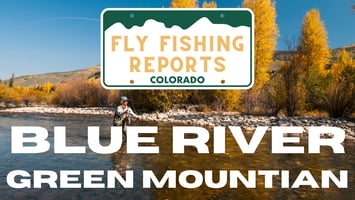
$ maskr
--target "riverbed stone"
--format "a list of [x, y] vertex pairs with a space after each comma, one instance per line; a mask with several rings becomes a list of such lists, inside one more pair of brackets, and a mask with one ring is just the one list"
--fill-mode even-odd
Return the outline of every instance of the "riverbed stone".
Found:
[[[344, 118], [309, 117], [279, 117], [273, 116], [269, 117], [265, 116], [240, 115], [228, 113], [221, 113], [213, 112], [209, 114], [193, 112], [181, 109], [176, 111], [172, 110], [165, 113], [160, 113], [156, 112], [152, 113], [146, 113], [142, 114], [142, 120], [150, 121], [180, 123], [191, 125], [226, 126], [240, 126], [244, 128], [248, 131], [253, 131], [258, 126], [300, 126], [304, 127], [304, 134], [307, 134], [307, 127], [312, 126], [333, 126], [342, 128], [346, 132], [347, 138], [351, 137], [355, 137], [354, 128], [355, 130], [355, 123]], [[0, 112], [21, 113], [51, 113], [74, 114], [110, 115], [113, 116], [113, 107], [98, 107], [76, 108], [52, 107], [45, 106], [27, 107], [15, 108], [16, 105], [10, 105], [13, 108], [2, 109]], [[0, 108], [4, 108], [10, 104], [5, 104], [4, 102], [0, 102]], [[332, 137], [329, 135], [324, 135], [324, 137]]]
[[13, 103], [7, 103], [6, 106], [8, 108], [16, 108], [16, 105]]
[[4, 102], [0, 102], [0, 108], [6, 108], [6, 104]]

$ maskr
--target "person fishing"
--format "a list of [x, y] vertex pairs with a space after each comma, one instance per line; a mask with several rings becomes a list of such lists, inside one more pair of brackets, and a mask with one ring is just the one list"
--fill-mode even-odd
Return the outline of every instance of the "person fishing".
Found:
[[130, 123], [130, 117], [141, 119], [141, 116], [139, 116], [133, 112], [133, 111], [128, 105], [129, 100], [126, 96], [123, 96], [122, 95], [120, 103], [122, 104], [116, 107], [114, 115], [113, 124], [115, 126], [122, 126], [122, 131], [125, 135], [127, 130], [127, 125], [131, 124]]

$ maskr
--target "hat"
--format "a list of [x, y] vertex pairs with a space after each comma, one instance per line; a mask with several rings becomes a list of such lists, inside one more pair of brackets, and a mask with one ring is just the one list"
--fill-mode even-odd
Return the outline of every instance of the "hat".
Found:
[[121, 101], [129, 101], [129, 99], [125, 96], [121, 96]]

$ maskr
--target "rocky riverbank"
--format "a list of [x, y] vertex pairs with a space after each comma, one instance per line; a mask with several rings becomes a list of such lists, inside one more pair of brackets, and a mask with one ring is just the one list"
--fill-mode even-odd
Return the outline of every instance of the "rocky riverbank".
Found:
[[[240, 126], [247, 130], [252, 130], [258, 126], [301, 126], [305, 127], [314, 126], [333, 126], [341, 128], [346, 132], [348, 139], [355, 138], [355, 123], [344, 118], [313, 117], [307, 117], [303, 116], [295, 117], [256, 116], [246, 115], [240, 115], [237, 113], [201, 113], [192, 112], [184, 110], [175, 110], [164, 113], [146, 113], [142, 115], [142, 119], [148, 121], [167, 122], [191, 125], [214, 126]], [[78, 108], [48, 107], [23, 107], [21, 108], [12, 108], [0, 110], [0, 112], [17, 113], [46, 113], [69, 114], [78, 114], [101, 115], [113, 115], [113, 107], [100, 107]]]
[[57, 107], [38, 106], [36, 107], [25, 107], [9, 108], [1, 110], [0, 111], [0, 112], [17, 113], [44, 113], [65, 114], [88, 114], [93, 115], [91, 114], [100, 115], [108, 115], [113, 114], [113, 108], [107, 107], [93, 107], [77, 108]]
[[[297, 116], [299, 117], [287, 117], [265, 116], [240, 115], [236, 113], [208, 113], [210, 114], [201, 113], [187, 112], [183, 110], [179, 110], [175, 111], [170, 111], [166, 113], [161, 113], [143, 114], [143, 119], [150, 121], [160, 121], [165, 122], [202, 125], [215, 126], [239, 126], [246, 130], [254, 130], [258, 126], [300, 126], [305, 127], [304, 133], [306, 131], [306, 127], [313, 126], [332, 126], [342, 128], [346, 132], [347, 136], [352, 136], [350, 137], [355, 138], [355, 123], [344, 118], [313, 117]], [[330, 135], [324, 135], [330, 137]]]

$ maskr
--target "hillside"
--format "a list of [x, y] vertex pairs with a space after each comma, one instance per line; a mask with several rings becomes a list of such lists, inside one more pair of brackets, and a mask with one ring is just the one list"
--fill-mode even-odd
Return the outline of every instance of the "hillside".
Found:
[[[274, 53], [274, 60], [280, 60], [285, 61], [283, 60], [288, 60], [294, 52], [295, 51], [285, 50], [279, 50]], [[348, 46], [336, 48], [335, 49], [331, 49], [331, 52], [333, 59], [344, 49], [352, 54], [353, 57], [355, 57], [355, 44], [353, 44]]]
[[345, 49], [346, 51], [355, 52], [355, 44], [354, 44], [347, 46], [334, 49], [336, 50], [340, 50]]
[[[61, 82], [65, 82], [74, 79], [87, 79], [98, 74], [100, 71], [100, 67], [98, 64], [97, 66], [93, 66], [85, 69], [66, 72], [62, 72], [50, 73], [34, 75], [29, 75], [17, 77], [15, 77], [14, 81], [14, 85], [23, 86], [33, 86], [37, 84], [41, 85], [47, 82], [52, 82], [50, 83], [56, 84]], [[8, 82], [8, 80], [4, 82]]]
[[[100, 73], [100, 65], [96, 65], [98, 66], [93, 66], [86, 69], [72, 71], [66, 72], [60, 72], [43, 74], [15, 77], [14, 81], [14, 85], [23, 86], [33, 86], [37, 84], [41, 85], [47, 82], [52, 82], [50, 83], [56, 84], [61, 82], [65, 82], [74, 79], [87, 79], [91, 77], [98, 77]], [[333, 60], [337, 54], [344, 49], [349, 52], [351, 52], [353, 57], [355, 57], [355, 44], [349, 45], [349, 46], [332, 49], [332, 54]], [[293, 51], [276, 51], [274, 55], [274, 60], [288, 60], [293, 53]], [[277, 71], [279, 65], [276, 61], [271, 67], [272, 71]], [[3, 82], [7, 85], [8, 80]]]

